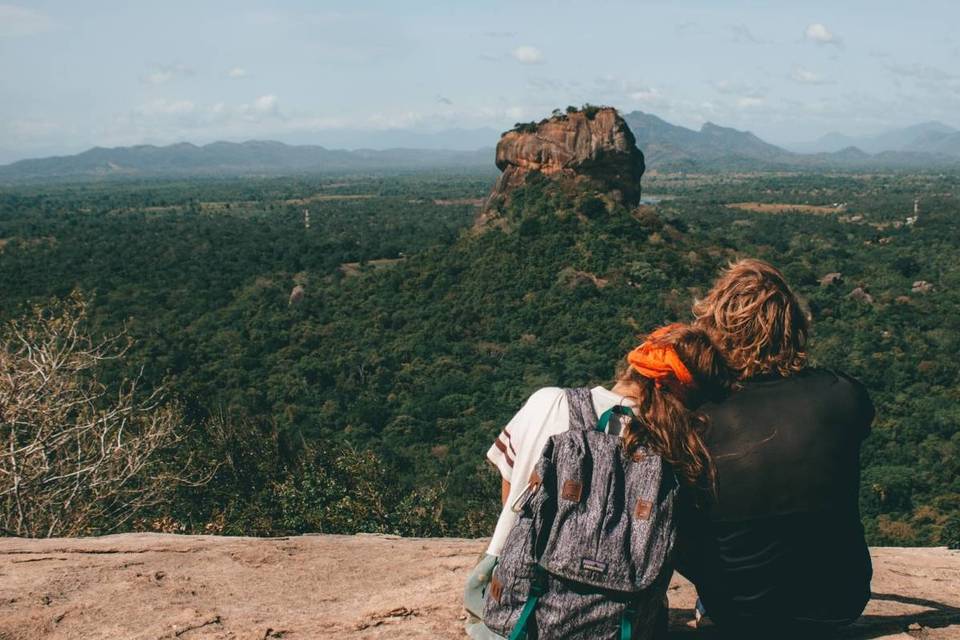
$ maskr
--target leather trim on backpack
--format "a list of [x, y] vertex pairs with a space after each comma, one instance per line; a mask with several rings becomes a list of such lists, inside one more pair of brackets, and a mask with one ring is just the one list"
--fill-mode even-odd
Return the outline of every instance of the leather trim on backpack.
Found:
[[489, 593], [494, 600], [499, 603], [500, 602], [503, 590], [503, 584], [495, 577], [493, 577], [490, 584], [490, 589]]
[[582, 495], [582, 483], [574, 480], [568, 480], [564, 482], [561, 493], [563, 499], [575, 502], [580, 502]]
[[644, 520], [648, 519], [651, 515], [653, 504], [651, 502], [641, 499], [637, 502], [634, 514], [636, 518]]

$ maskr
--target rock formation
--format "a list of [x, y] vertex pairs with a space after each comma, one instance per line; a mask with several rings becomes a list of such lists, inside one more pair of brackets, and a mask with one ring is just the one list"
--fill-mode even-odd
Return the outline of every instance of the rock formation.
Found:
[[934, 287], [929, 281], [920, 280], [916, 281], [912, 284], [912, 293], [928, 293], [932, 291]]
[[553, 117], [539, 122], [520, 126], [503, 134], [496, 148], [496, 165], [502, 172], [487, 203], [487, 213], [508, 199], [510, 192], [524, 183], [531, 174], [539, 174], [552, 179], [570, 179], [592, 182], [599, 192], [605, 193], [629, 205], [638, 204], [641, 192], [640, 182], [645, 169], [643, 153], [637, 148], [633, 134], [615, 109], [588, 107], [583, 110], [555, 113]]
[[857, 287], [848, 294], [849, 298], [854, 300], [860, 302], [868, 304], [873, 304], [873, 297], [862, 287]]
[[[127, 534], [93, 538], [28, 540], [0, 537], [0, 638], [14, 640], [253, 640], [322, 638], [326, 640], [465, 640], [463, 629], [462, 590], [466, 577], [487, 544], [487, 540], [398, 538], [391, 536], [316, 536], [257, 538], [150, 534]], [[874, 566], [873, 597], [862, 617], [841, 635], [845, 640], [944, 640], [960, 636], [960, 552], [943, 549], [872, 548]], [[694, 631], [688, 627], [696, 596], [691, 583], [675, 575], [669, 591], [671, 640], [718, 640], [710, 628]], [[781, 638], [780, 629], [773, 628], [768, 638]], [[822, 640], [820, 633], [800, 640]]]
[[292, 288], [288, 301], [288, 305], [292, 306], [300, 304], [305, 296], [305, 289], [302, 285], [298, 284]]
[[819, 281], [821, 287], [828, 287], [832, 285], [841, 283], [843, 279], [842, 273], [838, 272], [831, 272], [822, 277]]

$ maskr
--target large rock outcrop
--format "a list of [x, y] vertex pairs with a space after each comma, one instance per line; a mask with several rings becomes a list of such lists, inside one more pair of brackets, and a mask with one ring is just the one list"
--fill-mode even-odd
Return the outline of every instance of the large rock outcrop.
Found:
[[[30, 540], [0, 537], [0, 640], [315, 640], [463, 640], [462, 590], [466, 577], [487, 544], [486, 540], [404, 538], [373, 536], [307, 536], [269, 539], [151, 534], [127, 534], [93, 538]], [[874, 548], [872, 554], [874, 565], [873, 598], [861, 619], [839, 635], [846, 640], [948, 639], [960, 637], [960, 552], [937, 549]], [[671, 640], [719, 640], [710, 629], [694, 631], [685, 624], [691, 617], [696, 594], [689, 583], [675, 575], [669, 590]], [[772, 628], [768, 638], [781, 638], [781, 629]], [[801, 640], [821, 640], [819, 633]]]
[[496, 148], [496, 165], [502, 172], [487, 203], [487, 212], [499, 206], [508, 199], [511, 191], [521, 185], [534, 173], [555, 179], [568, 179], [589, 182], [599, 191], [606, 193], [628, 205], [637, 204], [641, 191], [640, 182], [645, 169], [644, 156], [636, 146], [635, 138], [627, 125], [614, 108], [589, 108], [557, 114], [538, 123], [522, 125], [503, 134]]

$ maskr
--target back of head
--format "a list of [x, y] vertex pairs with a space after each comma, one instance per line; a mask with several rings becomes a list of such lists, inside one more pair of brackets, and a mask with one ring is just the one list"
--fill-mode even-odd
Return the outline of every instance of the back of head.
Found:
[[722, 273], [706, 297], [694, 303], [695, 325], [707, 332], [724, 355], [739, 381], [756, 376], [772, 374], [788, 376], [801, 370], [807, 363], [806, 345], [809, 329], [809, 322], [797, 298], [788, 285], [782, 273], [767, 262], [754, 259], [746, 259], [732, 264]]
[[631, 399], [641, 421], [632, 423], [624, 434], [624, 449], [628, 454], [641, 444], [646, 444], [674, 466], [680, 476], [690, 485], [696, 485], [706, 477], [712, 483], [713, 473], [709, 455], [702, 441], [700, 432], [705, 420], [696, 410], [701, 403], [721, 397], [727, 389], [730, 377], [725, 361], [705, 331], [688, 325], [672, 324], [655, 331], [645, 338], [643, 343], [627, 356], [625, 368], [619, 374], [616, 390]]

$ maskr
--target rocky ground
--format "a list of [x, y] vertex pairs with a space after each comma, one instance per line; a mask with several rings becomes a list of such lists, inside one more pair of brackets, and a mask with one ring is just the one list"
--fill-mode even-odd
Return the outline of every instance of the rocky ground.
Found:
[[[185, 639], [268, 639], [463, 638], [460, 602], [463, 581], [485, 545], [484, 541], [456, 539], [405, 539], [375, 536], [312, 536], [266, 539], [148, 534], [128, 534], [96, 538], [35, 540], [0, 538], [0, 640], [65, 639]], [[861, 620], [842, 634], [841, 638], [960, 638], [960, 551], [880, 548], [873, 551], [875, 565], [874, 598]], [[686, 627], [695, 598], [691, 585], [678, 578], [670, 588], [672, 637], [687, 640], [715, 638], [711, 632]]]

